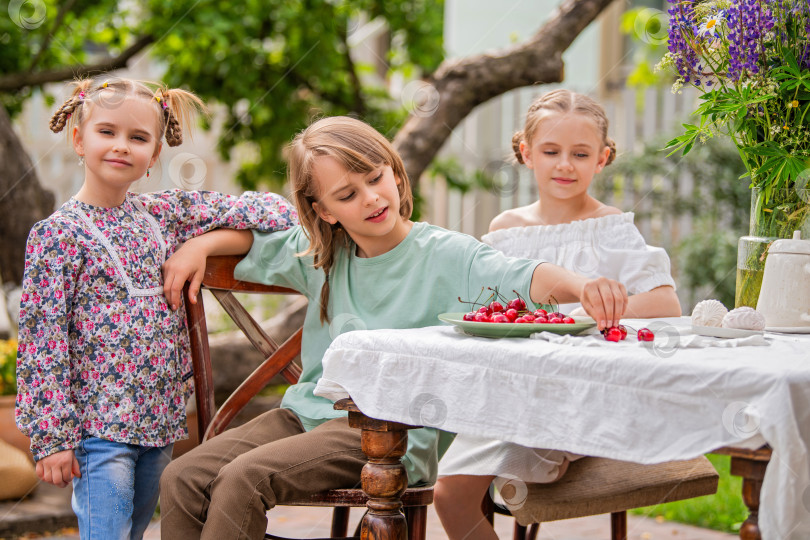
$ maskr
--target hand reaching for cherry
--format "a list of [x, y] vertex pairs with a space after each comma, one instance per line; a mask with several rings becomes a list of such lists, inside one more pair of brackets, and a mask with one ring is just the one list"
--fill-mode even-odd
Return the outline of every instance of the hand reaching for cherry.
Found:
[[[541, 308], [533, 310], [528, 309], [526, 301], [516, 291], [512, 290], [518, 297], [508, 300], [501, 295], [497, 288], [488, 288], [492, 293], [484, 303], [479, 303], [477, 298], [473, 301], [465, 301], [458, 297], [460, 302], [469, 304], [478, 308], [463, 315], [463, 320], [470, 322], [505, 323], [564, 324], [574, 324], [576, 319], [555, 310], [550, 312]], [[627, 339], [628, 334], [628, 327], [620, 324], [600, 330], [606, 341], [617, 342]], [[645, 327], [638, 330], [630, 328], [636, 335], [638, 341], [649, 342], [653, 341], [655, 337], [653, 332]], [[549, 303], [555, 305], [553, 297]]]

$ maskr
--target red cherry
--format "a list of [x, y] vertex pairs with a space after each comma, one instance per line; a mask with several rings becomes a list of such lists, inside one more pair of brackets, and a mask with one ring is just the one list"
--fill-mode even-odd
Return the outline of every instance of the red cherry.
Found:
[[563, 318], [557, 316], [553, 316], [548, 319], [548, 323], [555, 324], [563, 324]]
[[548, 313], [547, 311], [541, 308], [539, 308], [534, 311], [535, 318], [536, 317], [547, 317]]
[[548, 314], [549, 319], [553, 318], [557, 317], [555, 318], [563, 319], [566, 315], [560, 312], [553, 312]]
[[545, 324], [549, 323], [549, 321], [547, 317], [540, 315], [542, 316], [537, 316], [534, 321], [534, 323], [541, 324]]
[[646, 328], [640, 328], [637, 333], [637, 339], [640, 341], [654, 341], [654, 333]]
[[623, 325], [618, 325], [617, 327], [621, 333], [621, 338], [622, 340], [626, 339], [628, 333], [626, 327]]
[[526, 316], [522, 316], [515, 319], [514, 323], [519, 324], [523, 324], [531, 322], [529, 321], [524, 317]]
[[492, 316], [491, 321], [491, 322], [496, 323], [507, 323], [511, 322], [507, 316], [505, 314], [501, 313], [497, 313]]
[[504, 311], [504, 307], [501, 303], [496, 300], [490, 303], [489, 307], [493, 313], [496, 313]]
[[606, 340], [614, 342], [617, 342], [621, 340], [621, 331], [615, 327], [610, 327], [604, 334]]
[[464, 314], [463, 319], [465, 321], [475, 321], [476, 312], [471, 312]]
[[522, 311], [526, 310], [526, 305], [523, 299], [519, 298], [515, 298], [508, 303], [507, 308], [511, 308], [518, 311]]
[[505, 311], [505, 316], [511, 321], [509, 322], [513, 322], [519, 317], [518, 312], [515, 308], [510, 308]]
[[535, 320], [535, 316], [530, 313], [525, 313], [527, 314], [522, 315], [522, 319], [523, 317], [526, 321], [527, 322], [534, 322]]
[[567, 316], [563, 318], [563, 323], [568, 324], [574, 324], [575, 322], [575, 321], [572, 317], [568, 316]]
[[491, 322], [489, 316], [484, 312], [479, 311], [475, 316], [474, 318], [475, 322]]
[[489, 307], [487, 306], [482, 306], [477, 310], [478, 312], [488, 316], [492, 313]]

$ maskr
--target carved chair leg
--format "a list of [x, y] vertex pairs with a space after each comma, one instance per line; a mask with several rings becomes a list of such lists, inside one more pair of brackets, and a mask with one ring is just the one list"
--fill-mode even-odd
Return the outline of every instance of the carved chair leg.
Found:
[[330, 533], [332, 537], [346, 537], [348, 529], [350, 509], [350, 507], [335, 507], [333, 510]]
[[528, 534], [526, 526], [520, 525], [516, 519], [514, 523], [513, 534], [513, 540], [526, 540]]
[[620, 512], [615, 512], [611, 514], [611, 536], [612, 540], [627, 540], [627, 515], [625, 510]]
[[427, 506], [413, 506], [404, 509], [407, 524], [409, 540], [426, 540], [427, 516]]
[[489, 491], [486, 492], [482, 500], [481, 506], [481, 510], [484, 516], [488, 522], [492, 525], [494, 525], [494, 521], [495, 507], [494, 502], [490, 495]]

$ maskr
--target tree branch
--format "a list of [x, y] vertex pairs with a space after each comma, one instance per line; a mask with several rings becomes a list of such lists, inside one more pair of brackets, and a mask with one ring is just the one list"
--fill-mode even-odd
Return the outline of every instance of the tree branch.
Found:
[[0, 76], [0, 92], [12, 92], [28, 86], [36, 86], [51, 82], [56, 82], [109, 71], [125, 67], [130, 59], [149, 45], [154, 41], [154, 37], [150, 35], [140, 37], [137, 41], [118, 56], [91, 65], [80, 65], [34, 73], [15, 73], [8, 75]]
[[76, 0], [69, 0], [61, 5], [53, 26], [44, 39], [40, 49], [32, 61], [29, 67], [29, 72], [33, 71], [43, 56], [49, 46], [54, 35], [63, 22], [66, 15], [71, 9]]
[[456, 126], [479, 104], [513, 89], [540, 83], [562, 82], [564, 69], [562, 54], [580, 34], [613, 0], [565, 0], [529, 41], [503, 50], [456, 60], [446, 60], [427, 81], [438, 91], [439, 101], [436, 110], [429, 115], [412, 115], [398, 132], [393, 143], [404, 162], [409, 178], [415, 184]]
[[352, 88], [355, 105], [354, 111], [362, 117], [366, 111], [365, 103], [362, 96], [361, 87], [361, 83], [356, 71], [355, 65], [351, 57], [351, 50], [348, 41], [346, 29], [339, 28], [337, 32], [344, 46], [344, 52], [350, 79], [352, 84]]

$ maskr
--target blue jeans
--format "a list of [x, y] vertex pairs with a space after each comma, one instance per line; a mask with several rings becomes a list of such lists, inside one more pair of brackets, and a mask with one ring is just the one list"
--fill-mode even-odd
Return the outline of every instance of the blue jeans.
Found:
[[160, 475], [171, 460], [173, 444], [163, 447], [148, 447], [108, 441], [100, 438], [84, 438], [74, 452], [79, 463], [82, 477], [73, 479], [72, 507], [78, 518], [81, 540], [140, 540], [153, 516], [158, 500]]

